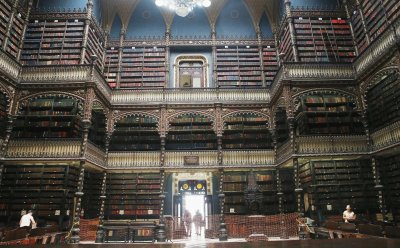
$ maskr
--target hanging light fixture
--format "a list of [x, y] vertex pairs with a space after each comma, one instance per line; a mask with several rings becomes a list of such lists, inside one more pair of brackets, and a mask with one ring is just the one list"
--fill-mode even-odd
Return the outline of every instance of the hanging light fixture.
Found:
[[155, 0], [156, 5], [160, 7], [167, 7], [172, 10], [174, 10], [177, 15], [183, 17], [187, 16], [193, 9], [193, 8], [197, 6], [204, 7], [209, 7], [211, 4], [211, 0]]

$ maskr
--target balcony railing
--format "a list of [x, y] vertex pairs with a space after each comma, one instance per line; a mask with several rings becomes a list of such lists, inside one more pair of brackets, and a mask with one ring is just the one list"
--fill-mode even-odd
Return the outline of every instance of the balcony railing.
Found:
[[94, 164], [98, 165], [102, 167], [106, 167], [107, 165], [106, 155], [104, 150], [101, 149], [93, 144], [89, 142], [87, 144], [85, 156], [86, 159]]
[[17, 81], [19, 74], [20, 74], [21, 66], [18, 62], [16, 62], [14, 58], [10, 57], [8, 54], [1, 50], [0, 51], [0, 72], [1, 72], [7, 75], [14, 80]]
[[218, 151], [167, 151], [165, 154], [165, 167], [177, 167], [190, 166], [209, 167], [209, 166], [213, 167], [218, 165]]
[[287, 141], [279, 146], [278, 145], [277, 152], [277, 163], [280, 163], [286, 160], [291, 157], [293, 153], [292, 144], [291, 140], [289, 140]]
[[400, 143], [400, 121], [398, 121], [371, 134], [372, 144], [372, 150], [375, 150], [374, 151]]
[[80, 158], [81, 139], [40, 139], [36, 140], [26, 139], [18, 139], [16, 140], [10, 140], [7, 151], [6, 156], [8, 158], [68, 158]]
[[230, 150], [228, 151], [223, 151], [223, 166], [226, 167], [249, 167], [266, 166], [275, 164], [275, 156], [273, 150]]
[[238, 89], [232, 90], [228, 89], [208, 88], [177, 89], [170, 88], [172, 89], [126, 90], [117, 90], [112, 93], [111, 103], [116, 105], [121, 104], [141, 104], [145, 103], [149, 104], [166, 103], [204, 103], [227, 102], [247, 102], [245, 101], [254, 102], [269, 102], [270, 98], [270, 94], [268, 89]]
[[160, 167], [160, 152], [158, 151], [156, 152], [109, 152], [108, 157], [108, 168], [143, 168]]
[[356, 135], [354, 136], [301, 136], [296, 139], [296, 146], [298, 154], [331, 154], [346, 153], [350, 154], [355, 153], [365, 153], [369, 151], [366, 136], [362, 135]]

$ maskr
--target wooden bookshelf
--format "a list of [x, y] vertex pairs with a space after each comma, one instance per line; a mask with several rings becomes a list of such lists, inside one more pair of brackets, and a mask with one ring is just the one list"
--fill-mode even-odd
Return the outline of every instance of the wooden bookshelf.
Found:
[[9, 24], [12, 11], [12, 4], [14, 4], [9, 2], [12, 2], [7, 0], [5, 1], [0, 1], [0, 46], [3, 46], [6, 36], [8, 24]]
[[84, 194], [82, 198], [82, 210], [83, 214], [80, 215], [86, 219], [91, 219], [99, 217], [101, 204], [100, 199], [101, 194], [103, 177], [103, 173], [96, 171], [90, 171], [86, 170], [84, 177], [84, 183], [83, 190]]
[[213, 129], [212, 122], [208, 117], [200, 115], [194, 114], [186, 114], [178, 117], [170, 121], [169, 126], [169, 130], [168, 134], [166, 138], [166, 150], [213, 150], [217, 149], [217, 138], [215, 133]]
[[377, 165], [382, 182], [384, 187], [383, 190], [384, 198], [387, 209], [389, 213], [392, 213], [395, 223], [400, 223], [400, 156], [396, 156], [388, 157], [381, 157], [377, 158]]
[[91, 64], [92, 62], [91, 56], [93, 55], [97, 56], [96, 65], [98, 68], [102, 69], [104, 65], [104, 62], [103, 57], [105, 52], [104, 43], [105, 38], [104, 33], [104, 31], [93, 21], [90, 22], [87, 43], [87, 49], [85, 55], [85, 63], [87, 64]]
[[334, 18], [310, 17], [294, 17], [294, 22], [297, 44], [298, 55], [301, 62], [351, 62], [355, 56], [354, 42], [351, 34], [351, 30], [349, 25], [344, 18], [338, 17]]
[[132, 115], [124, 118], [118, 121], [115, 125], [115, 130], [111, 138], [109, 150], [112, 151], [143, 151], [160, 150], [161, 143], [157, 128], [158, 124], [157, 119], [153, 117], [142, 115]]
[[12, 137], [17, 138], [76, 138], [80, 136], [81, 125], [79, 113], [82, 106], [80, 102], [74, 99], [50, 96], [48, 97], [43, 97], [30, 100], [26, 105], [22, 107], [19, 113], [13, 130]]
[[296, 204], [295, 189], [294, 172], [293, 168], [280, 168], [279, 171], [280, 180], [282, 196], [282, 212], [287, 213], [291, 213], [296, 212]]
[[273, 147], [272, 137], [270, 132], [268, 129], [268, 121], [264, 118], [252, 113], [241, 113], [236, 115], [228, 117], [224, 119], [224, 133], [222, 139], [222, 145], [223, 149], [272, 149]]
[[278, 107], [276, 110], [275, 117], [275, 124], [276, 137], [278, 146], [282, 144], [287, 140], [289, 139], [289, 128], [287, 120], [286, 109], [282, 107]]
[[73, 200], [78, 178], [78, 168], [66, 165], [37, 165], [25, 164], [23, 165], [6, 165], [4, 169], [0, 192], [0, 205], [3, 209], [0, 213], [6, 214], [8, 221], [19, 221], [22, 210], [34, 210], [34, 216], [36, 221], [47, 220], [58, 221], [61, 227], [64, 220], [68, 219], [73, 214]]
[[278, 65], [276, 48], [273, 46], [269, 45], [262, 48], [263, 60], [264, 72], [265, 78], [265, 82], [267, 86], [272, 84], [272, 83], [279, 68]]
[[[302, 164], [299, 169], [299, 177], [303, 188], [310, 192], [312, 201], [308, 203], [315, 206], [325, 215], [334, 215], [341, 214], [346, 205], [349, 204], [360, 214], [369, 214], [378, 210], [376, 193], [373, 188], [374, 184], [372, 169], [369, 160], [311, 160]], [[327, 205], [332, 205], [332, 211], [327, 211]]]
[[111, 88], [116, 88], [117, 86], [117, 76], [119, 69], [119, 53], [118, 48], [114, 47], [107, 47], [103, 74], [108, 84]]
[[288, 24], [288, 23], [285, 22], [283, 27], [281, 28], [278, 42], [279, 44], [279, 50], [282, 55], [282, 60], [286, 62], [294, 61], [294, 55], [293, 51], [291, 38], [290, 31]]
[[6, 50], [10, 55], [11, 53], [12, 57], [16, 58], [19, 52], [20, 48], [20, 44], [23, 38], [23, 32], [25, 24], [25, 15], [26, 15], [23, 11], [19, 11], [14, 15], [13, 22], [11, 28], [7, 46]]
[[1, 92], [0, 93], [0, 138], [1, 138], [5, 137], [7, 122], [7, 99], [5, 95]]
[[88, 139], [97, 146], [104, 149], [105, 148], [106, 134], [106, 117], [103, 110], [98, 108], [92, 110], [91, 125], [89, 131]]
[[[224, 174], [222, 188], [225, 195], [224, 214], [233, 215], [240, 215], [251, 214], [246, 204], [244, 196], [244, 192], [248, 185], [248, 179], [249, 171], [225, 171]], [[266, 214], [269, 215], [278, 213], [278, 202], [277, 193], [276, 170], [271, 170], [259, 171], [255, 172], [256, 180], [257, 184], [258, 184], [263, 195], [262, 206], [262, 214]], [[286, 210], [292, 209], [291, 205], [293, 198], [287, 197], [286, 206]], [[293, 189], [286, 186], [285, 191], [293, 193]], [[289, 185], [287, 183], [285, 180], [285, 185]]]
[[165, 60], [166, 56], [165, 47], [123, 47], [123, 50], [121, 63], [121, 67], [120, 88], [136, 88], [140, 87], [159, 88], [165, 87], [166, 73], [166, 64]]
[[368, 107], [367, 109], [368, 121], [370, 129], [373, 132], [379, 129], [397, 121], [400, 120], [400, 110], [398, 106], [400, 106], [400, 90], [398, 81], [399, 79], [399, 73], [394, 70], [388, 74], [381, 78], [381, 81], [374, 85], [367, 93], [367, 99]]
[[361, 7], [363, 11], [364, 17], [365, 20], [368, 33], [371, 39], [371, 41], [376, 39], [376, 37], [380, 34], [386, 29], [388, 25], [387, 20], [385, 14], [386, 11], [381, 1], [378, 1], [369, 0], [365, 1], [361, 1]]
[[223, 47], [217, 47], [216, 51], [217, 65], [217, 78], [219, 87], [258, 87], [262, 86], [261, 70], [262, 71], [260, 59], [260, 55], [258, 47], [244, 46], [227, 46]]
[[161, 203], [160, 195], [162, 190], [160, 187], [161, 179], [160, 173], [109, 173], [107, 177], [107, 187], [106, 192], [107, 196], [106, 200], [105, 215], [105, 219], [129, 219], [133, 220], [144, 219], [159, 219]]
[[355, 42], [358, 48], [359, 53], [363, 52], [368, 46], [367, 40], [362, 21], [361, 16], [360, 10], [356, 10], [354, 11], [353, 11], [352, 15], [348, 21], [352, 23], [353, 27]]
[[29, 21], [24, 41], [23, 50], [21, 58], [21, 62], [26, 65], [45, 65], [68, 64], [79, 64], [81, 56], [82, 44], [84, 33], [84, 20], [78, 19], [59, 19], [33, 20], [33, 19]]
[[301, 98], [299, 103], [296, 107], [296, 121], [297, 131], [299, 135], [320, 134], [361, 134], [365, 132], [364, 130], [359, 112], [355, 108], [355, 102], [344, 96], [334, 95], [314, 94], [316, 95], [303, 95]]

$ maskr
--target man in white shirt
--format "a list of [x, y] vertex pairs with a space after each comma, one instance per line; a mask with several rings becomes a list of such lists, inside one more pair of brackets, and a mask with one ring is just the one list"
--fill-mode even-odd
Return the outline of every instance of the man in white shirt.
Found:
[[347, 204], [346, 209], [343, 213], [343, 218], [346, 223], [348, 223], [355, 220], [356, 218], [356, 217], [355, 213], [351, 210], [351, 206]]
[[29, 227], [32, 223], [32, 228], [36, 228], [36, 223], [32, 215], [32, 211], [30, 209], [27, 214], [23, 215], [20, 220], [20, 227]]

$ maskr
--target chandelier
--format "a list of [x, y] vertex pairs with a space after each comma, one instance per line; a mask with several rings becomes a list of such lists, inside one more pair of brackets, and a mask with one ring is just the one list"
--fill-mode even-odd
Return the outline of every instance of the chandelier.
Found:
[[193, 8], [197, 6], [204, 7], [209, 7], [211, 4], [211, 0], [155, 0], [156, 5], [160, 7], [167, 7], [172, 10], [174, 10], [177, 15], [183, 17], [187, 16], [193, 9]]

